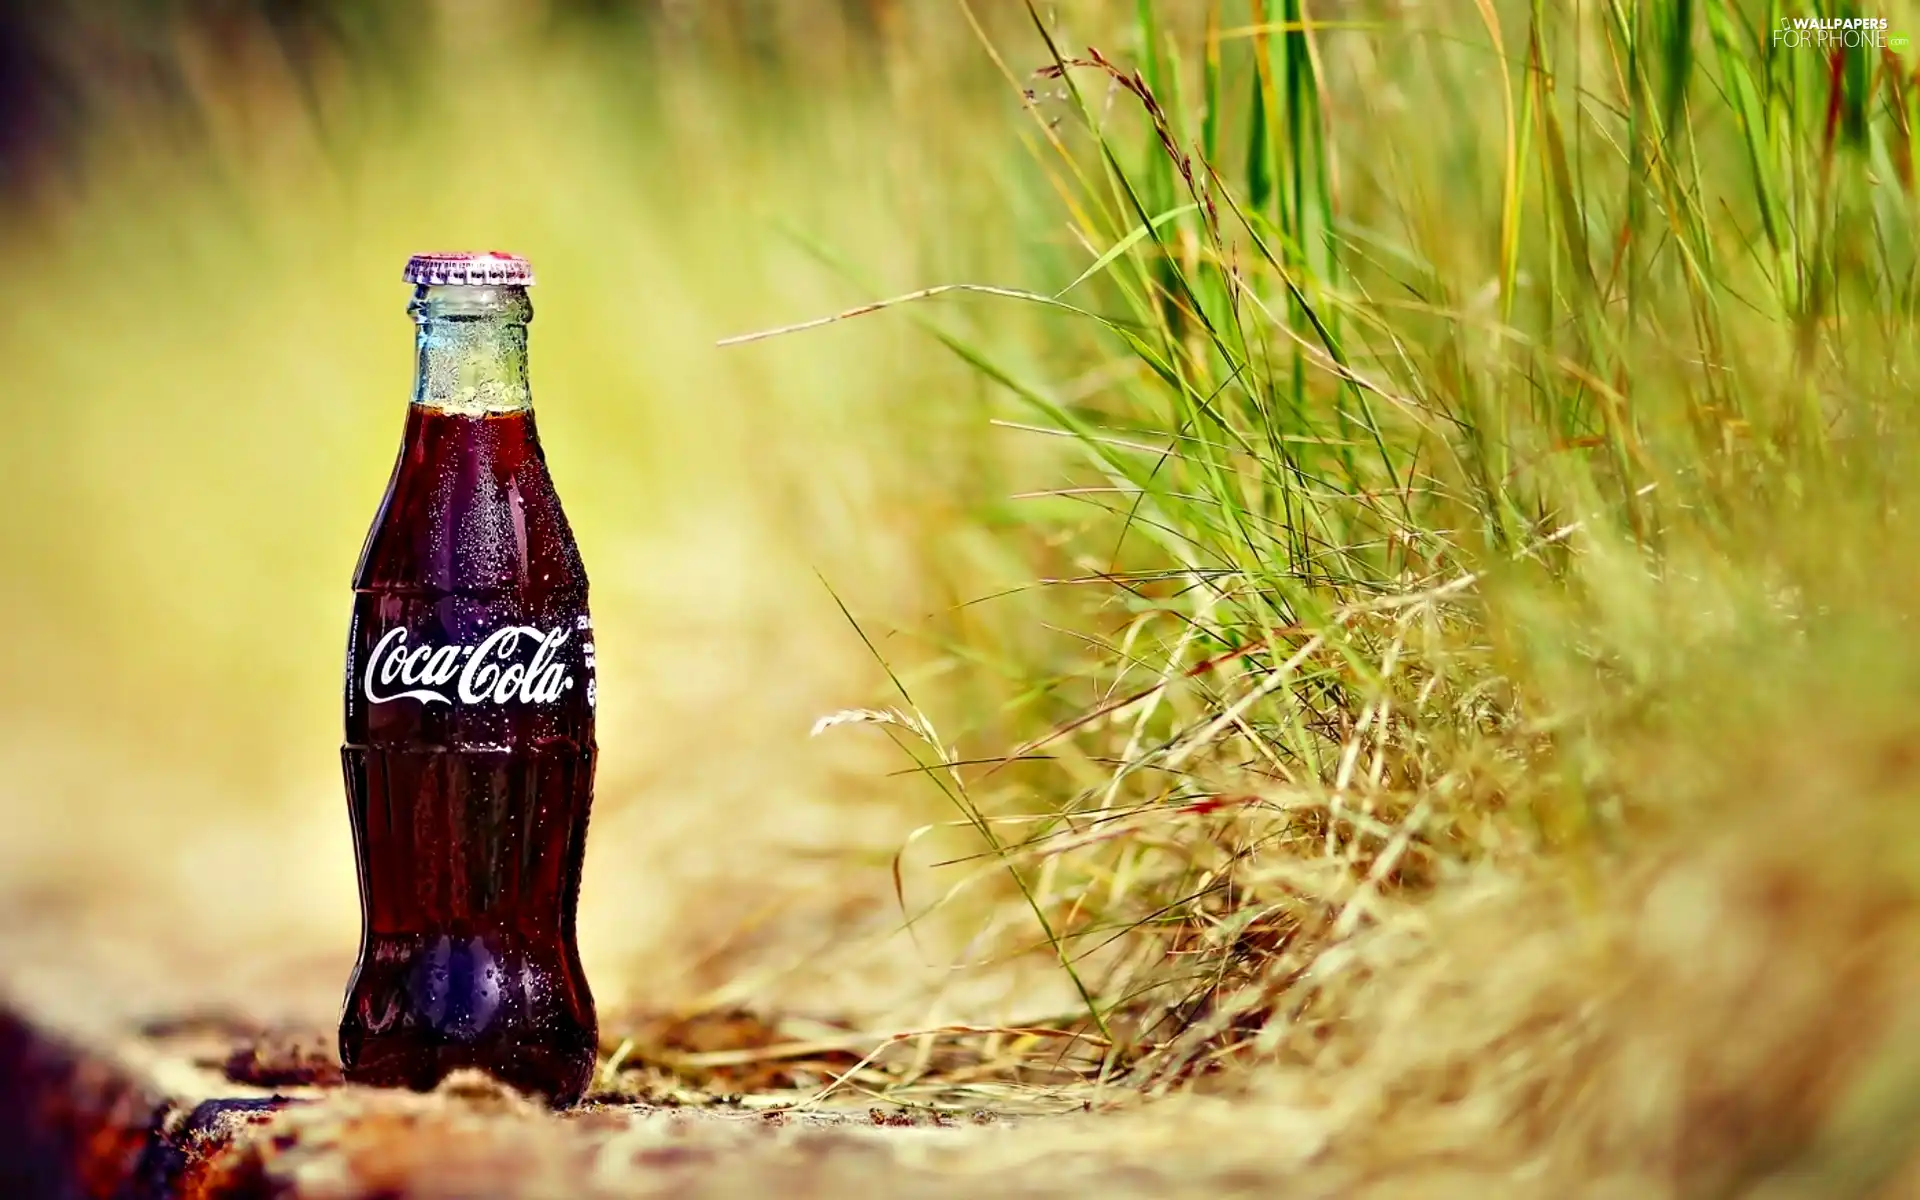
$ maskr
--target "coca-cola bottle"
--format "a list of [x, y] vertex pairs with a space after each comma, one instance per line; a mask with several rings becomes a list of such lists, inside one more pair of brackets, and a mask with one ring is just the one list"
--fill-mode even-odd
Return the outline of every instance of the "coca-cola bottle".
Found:
[[594, 774], [595, 673], [587, 578], [535, 432], [525, 363], [532, 274], [525, 260], [504, 254], [434, 254], [411, 258], [403, 278], [416, 286], [409, 310], [418, 325], [418, 373], [398, 462], [359, 561], [346, 666], [344, 767], [360, 882], [364, 932], [340, 1027], [340, 1053], [349, 1080], [427, 1090], [455, 1068], [473, 1067], [560, 1106], [577, 1100], [592, 1077], [597, 1018], [575, 945], [575, 911]]

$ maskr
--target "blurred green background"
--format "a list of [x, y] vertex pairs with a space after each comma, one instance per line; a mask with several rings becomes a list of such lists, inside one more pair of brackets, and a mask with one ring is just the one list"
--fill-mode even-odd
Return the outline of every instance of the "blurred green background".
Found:
[[[591, 573], [602, 664], [601, 777], [582, 904], [582, 947], [604, 1004], [662, 1005], [779, 985], [833, 1007], [889, 1004], [928, 959], [884, 950], [855, 967], [819, 956], [855, 928], [898, 925], [887, 862], [911, 828], [942, 814], [874, 737], [807, 738], [816, 716], [873, 699], [881, 675], [822, 579], [910, 666], [924, 618], [1031, 573], [992, 531], [1001, 499], [1046, 449], [989, 426], [982, 383], [908, 322], [882, 317], [726, 351], [715, 340], [945, 280], [1024, 279], [1062, 254], [1040, 217], [1044, 192], [1015, 135], [1021, 103], [956, 6], [870, 1], [717, 4], [511, 1], [12, 2], [0, 9], [5, 104], [0, 351], [10, 428], [0, 455], [13, 497], [0, 548], [9, 567], [0, 868], [6, 904], [48, 935], [161, 954], [187, 989], [240, 992], [261, 971], [313, 981], [286, 1003], [326, 1016], [352, 959], [358, 910], [336, 759], [348, 578], [395, 455], [413, 364], [400, 266], [417, 249], [508, 248], [536, 264], [533, 389], [548, 456]], [[1005, 324], [1003, 345], [1032, 345], [1006, 312], [970, 302], [953, 319]], [[984, 6], [991, 30], [1027, 19], [1018, 6]]]

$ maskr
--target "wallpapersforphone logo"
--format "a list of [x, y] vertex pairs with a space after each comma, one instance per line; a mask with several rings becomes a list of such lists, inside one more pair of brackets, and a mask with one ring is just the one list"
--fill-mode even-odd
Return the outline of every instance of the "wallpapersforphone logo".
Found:
[[1891, 32], [1887, 18], [1865, 17], [1781, 17], [1771, 34], [1774, 48], [1806, 48], [1827, 51], [1846, 49], [1905, 49], [1911, 41], [1906, 34]]

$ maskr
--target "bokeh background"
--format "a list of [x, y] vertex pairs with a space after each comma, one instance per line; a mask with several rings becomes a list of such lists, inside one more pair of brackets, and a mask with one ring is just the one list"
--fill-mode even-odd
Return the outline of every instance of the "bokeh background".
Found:
[[[1018, 642], [1020, 599], [960, 607], [1031, 578], [1047, 549], [1013, 533], [1008, 496], [1049, 476], [1047, 441], [996, 427], [982, 382], [922, 331], [890, 314], [728, 350], [715, 340], [934, 283], [974, 280], [1058, 287], [1088, 256], [1049, 229], [1043, 182], [1019, 143], [1022, 101], [958, 6], [867, 0], [755, 3], [294, 0], [10, 0], [0, 7], [1, 390], [10, 426], [0, 456], [11, 499], [0, 537], [9, 650], [0, 663], [0, 903], [19, 932], [182, 991], [182, 1000], [328, 1020], [353, 958], [359, 917], [336, 754], [348, 580], [397, 447], [413, 366], [401, 264], [416, 249], [504, 248], [529, 256], [539, 273], [531, 364], [543, 440], [592, 577], [602, 685], [600, 781], [581, 908], [581, 946], [604, 1011], [752, 1002], [906, 1018], [1003, 1017], [1054, 1004], [1047, 982], [950, 969], [969, 937], [965, 912], [903, 939], [891, 861], [915, 827], [952, 816], [873, 729], [808, 736], [819, 715], [878, 699], [885, 676], [834, 597], [926, 695], [969, 693], [968, 712], [995, 712], [993, 669], [956, 672], [946, 646], [968, 628]], [[994, 327], [1004, 349], [1048, 353], [1009, 308], [975, 300], [945, 306], [943, 320]], [[983, 30], [1038, 52], [1020, 5], [977, 5]], [[938, 892], [938, 874], [907, 871], [910, 892]], [[909, 867], [939, 856], [932, 836], [915, 841]]]

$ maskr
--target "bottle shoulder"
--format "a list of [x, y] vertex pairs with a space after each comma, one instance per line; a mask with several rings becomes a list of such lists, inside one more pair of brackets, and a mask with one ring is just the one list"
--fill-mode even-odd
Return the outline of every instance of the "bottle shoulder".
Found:
[[392, 487], [377, 513], [353, 575], [353, 589], [431, 595], [506, 595], [518, 593], [586, 592], [589, 578], [571, 527], [550, 488], [523, 487], [511, 481], [505, 486]]

